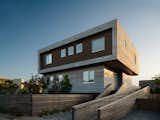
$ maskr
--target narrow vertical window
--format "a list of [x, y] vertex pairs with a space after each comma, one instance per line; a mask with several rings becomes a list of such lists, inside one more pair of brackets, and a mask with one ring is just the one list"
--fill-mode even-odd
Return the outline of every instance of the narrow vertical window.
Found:
[[94, 71], [90, 71], [89, 74], [89, 82], [94, 82]]
[[68, 54], [69, 56], [74, 54], [74, 47], [72, 46], [68, 48]]
[[83, 47], [82, 43], [78, 44], [76, 46], [76, 52], [77, 54], [82, 52], [83, 51]]
[[136, 55], [134, 55], [134, 63], [135, 65], [137, 61], [136, 60]]
[[52, 54], [47, 54], [45, 57], [45, 64], [47, 65], [52, 63]]
[[61, 58], [64, 57], [66, 57], [66, 49], [61, 49]]
[[83, 74], [83, 80], [84, 82], [88, 82], [89, 81], [89, 77], [87, 76], [89, 76], [88, 71], [84, 71]]
[[127, 46], [127, 41], [125, 40], [124, 39], [123, 44], [124, 48], [128, 47]]

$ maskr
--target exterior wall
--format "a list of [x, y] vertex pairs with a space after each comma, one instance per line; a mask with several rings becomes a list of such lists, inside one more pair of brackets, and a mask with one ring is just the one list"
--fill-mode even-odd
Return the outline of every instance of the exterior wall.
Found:
[[0, 112], [6, 113], [10, 113], [14, 115], [38, 115], [43, 111], [51, 111], [55, 109], [58, 110], [56, 109], [60, 110], [71, 109], [72, 106], [75, 105], [91, 100], [95, 97], [94, 95], [90, 94], [54, 94], [50, 95], [46, 94], [42, 94], [24, 95], [7, 95], [3, 94], [5, 95], [0, 95]]
[[[87, 37], [80, 40], [74, 41], [76, 42], [70, 43], [68, 44], [54, 49], [40, 54], [40, 69], [44, 69], [46, 68], [58, 66], [75, 62], [79, 61], [86, 60], [103, 56], [111, 55], [112, 53], [112, 30], [111, 28], [107, 30], [101, 32]], [[105, 36], [105, 49], [104, 51], [100, 51], [98, 52], [92, 53], [92, 40], [96, 39], [97, 38]], [[61, 49], [67, 48], [66, 49], [67, 55], [68, 53], [68, 47], [71, 47], [69, 46], [74, 46], [74, 54], [70, 56], [66, 55], [68, 56], [61, 58]], [[49, 53], [51, 53], [53, 57], [53, 59], [52, 64], [46, 65], [45, 64], [45, 55]], [[83, 52], [78, 54], [76, 54], [76, 45], [80, 43], [84, 44], [83, 45]]]
[[[66, 74], [69, 76], [70, 81], [72, 85], [72, 91], [70, 92], [75, 93], [99, 93], [103, 91], [104, 89], [104, 66], [93, 66], [95, 67], [79, 68], [81, 69], [70, 70], [63, 72], [58, 72], [53, 74], [49, 74], [47, 75], [48, 77], [51, 76], [56, 76]], [[95, 79], [94, 83], [84, 83], [83, 80], [83, 73], [84, 71], [88, 71], [89, 70], [93, 70], [95, 71], [94, 75]]]
[[[63, 72], [59, 72], [51, 74], [47, 74], [46, 76], [48, 77], [52, 76], [57, 77], [58, 75], [62, 75], [67, 74], [69, 77], [70, 81], [72, 85], [72, 93], [99, 93], [103, 91], [104, 91], [105, 87], [109, 84], [111, 84], [111, 87], [113, 91], [118, 89], [119, 88], [118, 83], [120, 79], [120, 74], [119, 74], [108, 69], [104, 66], [95, 66], [93, 67], [89, 67], [77, 69], [65, 71]], [[94, 83], [84, 83], [83, 78], [83, 72], [86, 71], [91, 71], [89, 70], [94, 70], [95, 72], [95, 79]]]
[[[129, 68], [133, 73], [130, 74], [138, 74], [139, 70], [139, 60], [138, 51], [137, 53], [136, 49], [133, 44], [130, 40], [127, 34], [123, 29], [118, 20], [117, 25], [117, 59], [123, 64]], [[134, 62], [134, 56], [136, 56], [136, 65]], [[125, 48], [124, 41], [126, 41], [126, 46]]]
[[122, 80], [123, 84], [131, 85], [132, 83], [132, 77], [131, 76], [124, 73], [122, 73]]
[[[44, 48], [40, 49], [38, 55], [39, 55], [38, 62], [39, 64], [38, 69], [40, 74], [46, 74], [44, 73], [54, 72], [62, 70], [80, 67], [83, 67], [87, 65], [91, 65], [101, 63], [101, 64], [107, 61], [109, 61], [116, 60], [117, 46], [116, 48], [117, 44], [116, 39], [117, 39], [116, 35], [117, 33], [116, 28], [116, 24], [114, 24], [118, 21], [116, 19], [111, 21], [110, 21], [103, 24], [95, 27], [91, 29], [85, 31], [76, 35], [70, 37], [63, 40], [50, 45]], [[45, 68], [41, 67], [44, 65], [41, 63], [43, 56], [41, 59], [41, 55], [42, 55], [53, 50], [58, 49], [65, 46], [71, 45], [75, 43], [83, 42], [83, 41], [87, 43], [88, 39], [89, 40], [89, 44], [84, 45], [86, 46], [85, 52], [82, 56], [82, 54], [66, 57], [68, 59], [64, 60], [63, 61], [66, 62], [62, 65], [57, 65], [53, 67], [52, 68], [53, 64], [45, 66]], [[91, 44], [90, 44], [92, 37], [93, 39], [95, 38], [102, 35], [105, 36], [106, 40], [105, 41], [105, 51], [102, 51], [90, 54], [91, 46]], [[60, 62], [59, 60], [58, 63], [61, 63], [62, 58]], [[57, 50], [56, 55], [58, 52]], [[83, 58], [86, 57], [85, 59]]]
[[118, 74], [106, 68], [104, 68], [104, 87], [105, 87], [109, 84], [111, 83], [111, 86], [112, 90], [116, 90], [118, 86]]

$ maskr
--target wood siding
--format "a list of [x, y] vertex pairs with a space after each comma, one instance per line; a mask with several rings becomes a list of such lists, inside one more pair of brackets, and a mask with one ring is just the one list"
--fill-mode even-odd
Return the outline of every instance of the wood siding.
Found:
[[[112, 53], [112, 29], [108, 29], [108, 30], [98, 33], [76, 41], [72, 43], [62, 46], [46, 52], [40, 54], [40, 69], [44, 69], [46, 68], [58, 66], [75, 62], [80, 61], [86, 60], [103, 56], [111, 55]], [[105, 49], [104, 51], [100, 51], [95, 53], [92, 53], [92, 48], [91, 44], [92, 40], [96, 39], [97, 38], [101, 37], [104, 36], [105, 38]], [[70, 56], [68, 56], [68, 53], [67, 54], [67, 56], [63, 58], [61, 58], [61, 49], [67, 48], [66, 49], [66, 51], [67, 53], [70, 46], [74, 46], [74, 54]], [[52, 64], [46, 65], [45, 64], [45, 55], [51, 53], [53, 58], [52, 60]], [[76, 54], [76, 45], [80, 43], [84, 44], [83, 45], [83, 52], [78, 54]]]

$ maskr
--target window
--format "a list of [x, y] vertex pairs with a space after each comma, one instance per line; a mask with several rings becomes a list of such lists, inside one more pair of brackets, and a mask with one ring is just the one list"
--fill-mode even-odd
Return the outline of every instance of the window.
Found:
[[83, 73], [83, 80], [84, 82], [88, 82], [89, 80], [89, 79], [88, 75], [89, 77], [88, 73], [90, 72], [86, 71], [84, 72]]
[[58, 75], [58, 79], [60, 83], [63, 79], [63, 75], [61, 74], [62, 75]]
[[83, 48], [81, 47], [83, 47], [82, 44], [82, 43], [78, 44], [76, 46], [76, 53], [81, 53]]
[[136, 64], [136, 55], [134, 55], [134, 64]]
[[66, 49], [61, 49], [61, 57], [66, 57]]
[[94, 71], [84, 71], [83, 74], [83, 79], [84, 83], [94, 82]]
[[125, 39], [123, 43], [124, 48], [128, 47], [127, 46], [127, 41]]
[[72, 46], [68, 48], [68, 54], [69, 56], [74, 54], [74, 47]]
[[54, 76], [50, 76], [50, 82], [52, 83], [54, 79]]
[[47, 54], [45, 57], [45, 62], [46, 66], [47, 64], [51, 64], [52, 62], [52, 54]]
[[92, 50], [93, 54], [95, 52], [101, 51], [105, 49], [105, 39], [106, 38], [102, 37], [94, 40], [92, 40]]

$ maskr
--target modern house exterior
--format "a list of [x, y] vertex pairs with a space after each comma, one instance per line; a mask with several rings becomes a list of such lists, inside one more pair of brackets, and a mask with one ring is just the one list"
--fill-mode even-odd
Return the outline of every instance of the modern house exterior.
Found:
[[113, 90], [117, 90], [123, 83], [131, 84], [131, 76], [138, 75], [139, 69], [139, 63], [138, 54], [135, 47], [122, 27], [119, 21], [116, 19], [113, 20], [83, 32], [48, 46], [39, 50], [38, 54], [39, 58], [38, 60], [39, 64], [39, 73], [44, 75], [49, 81], [53, 81], [56, 76], [61, 80], [63, 79], [63, 75], [66, 74], [69, 76], [70, 81], [72, 85], [72, 93], [99, 93], [103, 91], [108, 84], [111, 84]]

